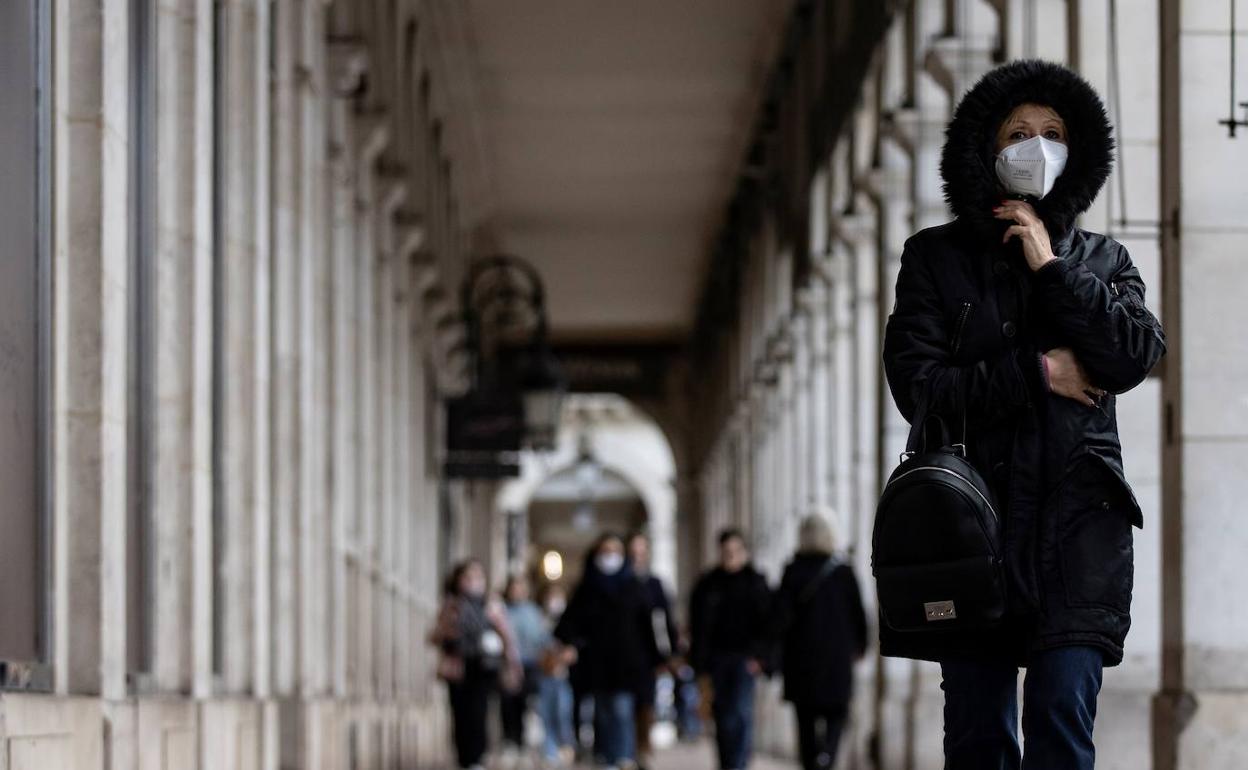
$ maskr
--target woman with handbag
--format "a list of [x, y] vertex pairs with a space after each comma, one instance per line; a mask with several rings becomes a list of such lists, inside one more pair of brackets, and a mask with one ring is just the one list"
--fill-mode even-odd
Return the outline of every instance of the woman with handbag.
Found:
[[455, 748], [459, 767], [468, 770], [480, 770], [488, 746], [487, 725], [488, 704], [491, 692], [500, 685], [506, 691], [513, 691], [519, 687], [522, 674], [505, 611], [500, 602], [488, 598], [484, 568], [478, 560], [468, 559], [456, 565], [446, 580], [442, 604], [428, 641], [440, 650], [438, 676], [446, 682], [451, 707]]
[[[1141, 512], [1124, 477], [1114, 398], [1139, 384], [1166, 351], [1163, 331], [1144, 303], [1145, 286], [1126, 249], [1107, 236], [1080, 230], [1074, 221], [1093, 203], [1114, 161], [1112, 131], [1100, 98], [1084, 80], [1059, 64], [1022, 60], [991, 71], [963, 97], [948, 129], [940, 167], [954, 222], [922, 231], [906, 242], [884, 345], [885, 370], [894, 399], [906, 419], [925, 426], [930, 413], [962, 427], [960, 450], [982, 478], [986, 505], [1000, 523], [1000, 557], [1006, 596], [1003, 617], [997, 625], [943, 632], [959, 618], [953, 601], [928, 605], [931, 632], [890, 627], [882, 593], [881, 653], [938, 661], [944, 675], [946, 768], [1093, 768], [1093, 724], [1103, 667], [1119, 664], [1130, 621], [1133, 525], [1141, 524]], [[1023, 727], [1027, 756], [1022, 756], [1017, 735], [1017, 667], [1026, 666]]]
[[858, 582], [850, 565], [835, 555], [835, 543], [830, 522], [835, 518], [832, 511], [823, 509], [806, 516], [800, 524], [798, 550], [786, 567], [774, 600], [771, 627], [775, 629], [784, 685], [784, 698], [794, 705], [802, 770], [820, 770], [833, 768], [853, 692], [853, 664], [866, 653], [867, 627]]

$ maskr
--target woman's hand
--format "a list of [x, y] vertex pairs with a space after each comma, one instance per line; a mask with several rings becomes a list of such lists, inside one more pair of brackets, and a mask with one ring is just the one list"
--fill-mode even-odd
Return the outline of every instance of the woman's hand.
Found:
[[1090, 407], [1098, 407], [1097, 401], [1106, 395], [1106, 391], [1093, 385], [1071, 349], [1065, 347], [1053, 349], [1043, 355], [1048, 377], [1048, 382], [1051, 392], [1076, 401]]
[[993, 210], [995, 218], [1016, 223], [1007, 229], [1003, 238], [1003, 243], [1007, 243], [1012, 237], [1018, 237], [1022, 243], [1024, 256], [1031, 270], [1036, 271], [1057, 257], [1053, 254], [1049, 235], [1043, 222], [1029, 203], [1018, 200], [1007, 200]]

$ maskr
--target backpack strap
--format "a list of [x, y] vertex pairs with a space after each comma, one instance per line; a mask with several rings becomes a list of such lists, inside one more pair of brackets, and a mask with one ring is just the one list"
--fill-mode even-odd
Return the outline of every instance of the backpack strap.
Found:
[[827, 577], [841, 564], [836, 557], [829, 555], [818, 572], [803, 588], [797, 599], [797, 607], [803, 607], [811, 602], [817, 594], [818, 590]]
[[[916, 402], [916, 406], [906, 444], [906, 455], [954, 446], [959, 439], [953, 435], [944, 417], [931, 410], [932, 397], [930, 380], [924, 382], [923, 386]], [[964, 404], [960, 415], [961, 425], [960, 445], [965, 453], [967, 438], [967, 410]], [[934, 426], [939, 432], [934, 441], [928, 431]]]

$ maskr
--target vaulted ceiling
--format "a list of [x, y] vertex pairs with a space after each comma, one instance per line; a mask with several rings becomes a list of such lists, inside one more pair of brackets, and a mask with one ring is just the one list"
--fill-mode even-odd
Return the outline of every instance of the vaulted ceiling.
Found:
[[531, 261], [545, 277], [553, 335], [559, 340], [650, 341], [682, 339], [689, 332], [705, 274], [709, 247], [737, 178], [765, 84], [792, 6], [789, 0], [543, 0], [469, 0], [461, 29], [474, 75], [481, 149], [488, 172], [491, 203], [484, 225], [496, 247]]

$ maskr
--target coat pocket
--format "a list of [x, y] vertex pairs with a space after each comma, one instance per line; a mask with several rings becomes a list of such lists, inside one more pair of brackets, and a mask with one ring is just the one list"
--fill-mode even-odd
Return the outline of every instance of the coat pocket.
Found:
[[1069, 607], [1101, 608], [1124, 614], [1129, 612], [1133, 587], [1133, 539], [1132, 524], [1140, 513], [1129, 490], [1118, 476], [1096, 454], [1084, 457], [1069, 476], [1062, 492], [1059, 509], [1057, 553], [1066, 602]]

